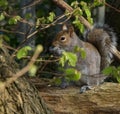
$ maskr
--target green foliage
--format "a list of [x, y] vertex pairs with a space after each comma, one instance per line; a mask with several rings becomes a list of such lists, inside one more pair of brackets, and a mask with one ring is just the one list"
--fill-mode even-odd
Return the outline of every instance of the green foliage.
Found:
[[8, 1], [6, 0], [0, 0], [0, 7], [6, 9], [8, 5]]
[[38, 67], [36, 65], [32, 65], [28, 73], [30, 74], [28, 75], [32, 77], [36, 75], [37, 69]]
[[119, 84], [120, 82], [120, 65], [119, 67], [111, 66], [106, 68], [102, 71], [103, 73], [104, 74], [108, 76], [111, 76], [116, 79]]
[[37, 18], [36, 24], [36, 28], [37, 28], [42, 24], [47, 24], [53, 22], [55, 17], [56, 16], [54, 12], [49, 12], [49, 15], [46, 17], [42, 16], [44, 17], [41, 17]]
[[53, 83], [57, 86], [61, 85], [62, 82], [60, 77], [56, 78], [54, 78], [53, 81]]
[[84, 25], [79, 21], [79, 16], [81, 16], [85, 17], [88, 21], [89, 23], [93, 24], [93, 19], [91, 13], [91, 9], [97, 6], [103, 5], [104, 3], [98, 0], [94, 0], [92, 3], [90, 0], [88, 1], [84, 0], [79, 2], [77, 1], [73, 1], [71, 4], [71, 5], [74, 9], [73, 16], [74, 14], [75, 18], [73, 22], [72, 23], [79, 29], [81, 33], [83, 33], [85, 28], [84, 29]]
[[78, 1], [73, 1], [71, 4], [71, 5], [74, 9], [79, 7], [79, 5]]
[[74, 52], [77, 53], [79, 52], [81, 56], [82, 59], [85, 59], [86, 57], [86, 53], [84, 49], [85, 48], [81, 48], [77, 46], [74, 47]]
[[54, 12], [50, 12], [48, 17], [47, 18], [48, 23], [50, 22], [54, 22], [53, 21], [55, 17], [55, 13]]
[[0, 36], [0, 40], [5, 40], [3, 41], [9, 42], [10, 40], [10, 38], [6, 35], [5, 34], [1, 34]]
[[73, 23], [80, 31], [82, 34], [84, 31], [84, 26], [79, 20], [79, 16], [84, 16], [85, 15], [88, 21], [92, 24], [93, 22], [93, 20], [91, 16], [91, 12], [90, 8], [86, 2], [83, 1], [79, 2], [75, 1], [71, 3], [71, 5], [74, 9], [75, 21], [74, 19]]
[[31, 13], [27, 13], [25, 16], [25, 17], [28, 21], [31, 17], [32, 19], [32, 14]]
[[75, 19], [72, 23], [79, 29], [81, 33], [83, 33], [85, 28], [84, 29], [84, 25], [79, 21], [79, 16], [75, 16]]
[[65, 78], [69, 81], [78, 81], [81, 77], [81, 73], [75, 69], [73, 68], [69, 68], [65, 70], [65, 73], [66, 77]]
[[8, 22], [10, 25], [14, 24], [18, 24], [16, 23], [22, 18], [19, 16], [15, 16], [11, 18], [10, 18]]
[[73, 82], [74, 81], [78, 81], [81, 77], [81, 72], [76, 70], [75, 68], [69, 68], [65, 69], [62, 69], [62, 70], [64, 73], [65, 74], [61, 77], [58, 77], [54, 78], [53, 83], [54, 81], [54, 84], [59, 86], [60, 84], [61, 86], [63, 76], [64, 76], [64, 77], [67, 82], [65, 83]]
[[[76, 67], [77, 57], [76, 53], [81, 52], [79, 48], [76, 47], [74, 51], [75, 51], [75, 53], [71, 52], [65, 52], [64, 50], [62, 57], [60, 59], [59, 63], [62, 67], [63, 68], [59, 68], [65, 75], [65, 79], [68, 81], [78, 81], [80, 79], [81, 75], [81, 73], [80, 72], [76, 70], [75, 65]], [[67, 64], [69, 68], [64, 68], [66, 64]], [[58, 82], [60, 82], [59, 80]]]
[[[73, 52], [65, 52], [65, 50], [62, 54], [62, 58], [61, 56], [59, 63], [61, 66], [61, 68], [59, 68], [59, 71], [63, 72], [65, 74], [65, 78], [68, 82], [71, 81], [78, 81], [81, 77], [81, 72], [80, 71], [76, 71], [78, 70], [74, 67], [76, 67], [77, 59], [78, 59], [76, 54], [79, 53], [81, 54], [82, 59], [85, 59], [86, 55], [86, 53], [83, 48], [81, 48], [77, 46], [75, 46]], [[60, 78], [55, 80], [58, 80], [56, 81], [60, 83]], [[66, 66], [67, 63], [67, 68], [65, 68]]]
[[104, 0], [100, 1], [101, 0], [94, 0], [93, 7], [98, 7], [96, 6], [104, 5]]
[[32, 49], [30, 46], [26, 46], [22, 48], [17, 52], [17, 58], [19, 59], [23, 58], [27, 56], [29, 51], [33, 50]]
[[0, 15], [0, 21], [4, 20], [5, 18], [4, 14], [2, 12]]
[[61, 57], [59, 62], [62, 66], [63, 68], [67, 60], [69, 66], [73, 66], [74, 67], [75, 66], [77, 61], [77, 57], [76, 54], [75, 54], [71, 52], [65, 52], [65, 51], [61, 54], [63, 54], [62, 57]]
[[86, 2], [81, 1], [80, 4], [82, 7], [82, 9], [85, 13], [88, 21], [92, 24], [93, 24], [93, 20], [91, 16], [91, 11], [89, 7]]

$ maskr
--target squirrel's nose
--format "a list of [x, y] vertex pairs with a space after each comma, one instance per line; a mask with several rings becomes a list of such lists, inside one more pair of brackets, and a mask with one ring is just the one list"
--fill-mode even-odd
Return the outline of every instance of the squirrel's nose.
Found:
[[52, 52], [53, 52], [55, 47], [53, 45], [49, 47], [49, 51]]
[[61, 48], [54, 46], [50, 46], [49, 48], [49, 52], [53, 54], [54, 55], [56, 55], [61, 56], [63, 51]]

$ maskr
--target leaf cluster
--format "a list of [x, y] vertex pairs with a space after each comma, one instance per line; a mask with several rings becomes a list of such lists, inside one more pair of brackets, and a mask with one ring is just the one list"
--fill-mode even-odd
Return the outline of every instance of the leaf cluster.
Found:
[[120, 65], [119, 67], [111, 66], [106, 68], [102, 71], [103, 73], [104, 74], [108, 76], [112, 76], [115, 80], [116, 79], [119, 84], [120, 82]]
[[[75, 45], [74, 52], [65, 52], [65, 50], [62, 54], [62, 58], [61, 56], [59, 63], [61, 67], [62, 68], [58, 68], [64, 73], [65, 77], [64, 75], [65, 78], [68, 82], [73, 81], [78, 81], [81, 77], [81, 72], [76, 69], [76, 65], [78, 57], [77, 59], [77, 53], [81, 53], [80, 54], [83, 59], [86, 57], [86, 53], [85, 52], [82, 48], [76, 46]], [[61, 81], [60, 77], [59, 79], [55, 79], [58, 80], [56, 82], [60, 83]]]
[[102, 5], [104, 4], [97, 0], [92, 1], [94, 2], [88, 1], [82, 0], [84, 1], [73, 1], [71, 4], [72, 8], [73, 6], [74, 11], [73, 16], [74, 14], [75, 18], [73, 22], [72, 23], [79, 29], [81, 33], [83, 33], [85, 28], [84, 29], [84, 25], [79, 21], [79, 16], [82, 16], [86, 18], [89, 23], [93, 24], [93, 20], [91, 12], [92, 8], [96, 7], [100, 5]]

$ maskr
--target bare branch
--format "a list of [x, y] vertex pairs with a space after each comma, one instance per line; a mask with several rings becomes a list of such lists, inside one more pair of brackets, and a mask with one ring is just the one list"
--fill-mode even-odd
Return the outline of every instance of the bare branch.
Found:
[[112, 6], [106, 2], [105, 1], [105, 5], [111, 8], [120, 13], [120, 10]]
[[0, 28], [0, 31], [8, 33], [17, 33], [25, 35], [24, 34], [23, 32], [15, 31], [7, 30], [2, 28], [1, 30]]
[[23, 7], [22, 9], [28, 8], [34, 6], [39, 3], [39, 4], [43, 2], [45, 0], [35, 0], [33, 1], [32, 2], [32, 3]]

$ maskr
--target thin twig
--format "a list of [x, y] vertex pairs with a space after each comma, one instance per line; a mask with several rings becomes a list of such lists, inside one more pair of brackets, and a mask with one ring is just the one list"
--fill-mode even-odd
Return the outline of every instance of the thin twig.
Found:
[[[35, 25], [34, 24], [29, 22], [23, 18], [21, 18], [21, 19], [17, 21], [22, 22], [31, 26], [31, 27]], [[6, 12], [4, 10], [3, 14], [7, 17], [11, 17], [10, 18], [17, 16], [15, 15], [10, 15]]]
[[120, 10], [114, 7], [106, 2], [105, 1], [105, 5], [111, 8], [120, 13]]
[[23, 32], [16, 31], [12, 31], [4, 29], [0, 29], [1, 32], [12, 33], [17, 33], [25, 35], [24, 34]]
[[34, 1], [30, 4], [23, 7], [22, 9], [24, 9], [37, 5], [39, 2], [39, 4], [45, 0], [36, 0], [38, 1]]

